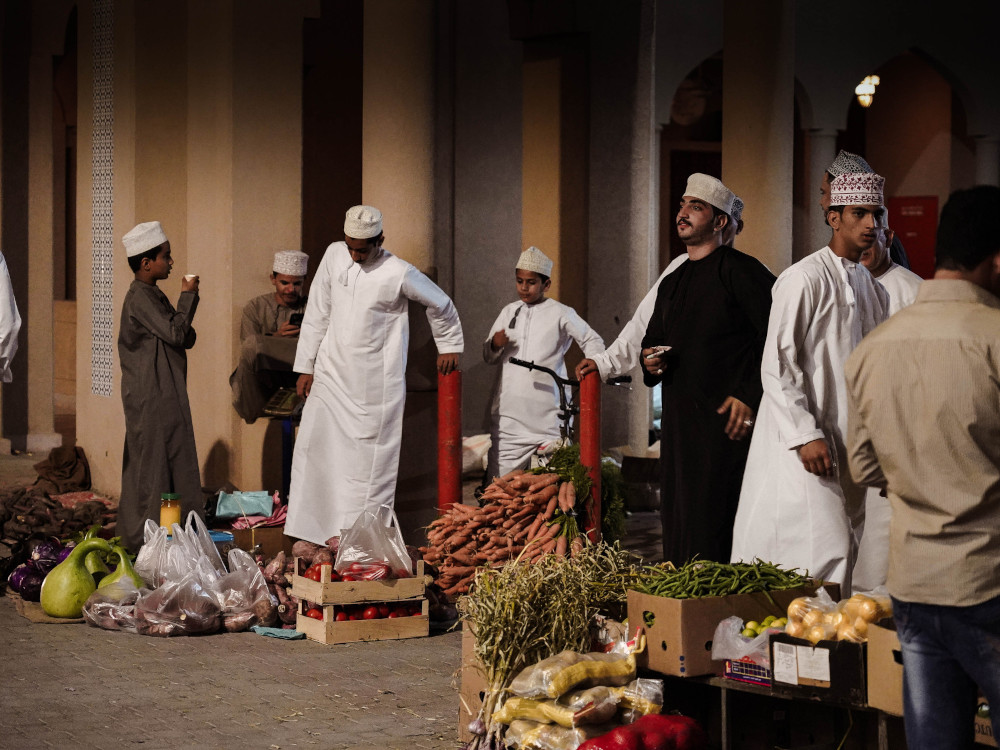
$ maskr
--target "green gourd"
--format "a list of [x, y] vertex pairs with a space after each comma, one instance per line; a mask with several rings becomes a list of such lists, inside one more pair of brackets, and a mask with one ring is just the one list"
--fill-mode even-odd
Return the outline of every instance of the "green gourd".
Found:
[[136, 572], [126, 551], [121, 547], [116, 545], [112, 549], [113, 553], [117, 554], [119, 559], [118, 565], [115, 571], [102, 578], [98, 584], [97, 588], [103, 588], [115, 583], [124, 578], [130, 579], [134, 584], [137, 589], [141, 589], [145, 585], [141, 576]]
[[83, 605], [97, 587], [93, 577], [86, 567], [85, 558], [94, 551], [111, 552], [111, 547], [107, 541], [99, 538], [87, 539], [76, 545], [70, 555], [47, 574], [41, 586], [40, 602], [45, 613], [53, 617], [68, 618], [77, 618], [81, 616]]
[[[85, 565], [88, 571], [94, 578], [95, 582], [100, 582], [110, 571], [105, 561], [102, 550], [95, 550], [87, 555], [85, 559]], [[98, 525], [93, 525], [86, 533], [83, 539], [86, 540], [96, 538], [101, 527]]]

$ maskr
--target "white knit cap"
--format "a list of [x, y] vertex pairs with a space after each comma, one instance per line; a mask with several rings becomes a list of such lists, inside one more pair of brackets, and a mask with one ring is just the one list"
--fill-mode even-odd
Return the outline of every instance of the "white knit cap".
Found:
[[297, 250], [285, 250], [275, 253], [272, 269], [274, 273], [291, 276], [305, 276], [307, 273], [309, 256], [304, 252]]
[[700, 199], [731, 216], [733, 211], [733, 205], [736, 198], [735, 194], [730, 190], [718, 179], [709, 175], [701, 173], [694, 173], [689, 176], [685, 190], [683, 195]]
[[143, 253], [167, 242], [168, 240], [159, 221], [153, 221], [138, 224], [123, 237], [123, 242], [128, 257], [132, 257]]
[[867, 161], [860, 156], [842, 149], [838, 154], [834, 161], [826, 171], [834, 178], [844, 174], [857, 173], [874, 173], [875, 170], [869, 165]]
[[857, 172], [840, 175], [832, 181], [830, 192], [830, 206], [884, 205], [883, 192], [885, 178], [874, 173]]
[[382, 213], [376, 208], [371, 206], [359, 205], [350, 208], [346, 213], [344, 232], [346, 236], [356, 239], [367, 239], [376, 237], [382, 233]]
[[523, 270], [537, 273], [545, 276], [550, 277], [553, 266], [553, 261], [546, 256], [543, 252], [536, 247], [531, 246], [521, 254], [515, 268], [519, 270]]

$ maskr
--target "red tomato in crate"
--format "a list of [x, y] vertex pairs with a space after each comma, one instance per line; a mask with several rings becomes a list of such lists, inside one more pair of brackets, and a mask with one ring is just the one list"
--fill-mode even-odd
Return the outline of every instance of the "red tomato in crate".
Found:
[[342, 610], [335, 615], [335, 621], [340, 622], [348, 621], [349, 617], [348, 613]]
[[319, 582], [321, 579], [320, 567], [317, 565], [311, 565], [302, 575], [303, 577], [314, 581]]
[[410, 605], [409, 611], [411, 616], [422, 616], [422, 607], [420, 604]]
[[378, 607], [374, 606], [367, 606], [363, 611], [362, 617], [366, 620], [377, 619], [379, 618], [379, 611]]
[[343, 574], [339, 580], [346, 582], [352, 581], [356, 581], [359, 579], [355, 576], [350, 574]]
[[386, 604], [379, 604], [378, 607], [379, 614], [379, 618], [386, 618], [390, 616], [390, 607]]
[[323, 613], [321, 609], [314, 607], [305, 612], [306, 616], [314, 619], [321, 620], [323, 619]]

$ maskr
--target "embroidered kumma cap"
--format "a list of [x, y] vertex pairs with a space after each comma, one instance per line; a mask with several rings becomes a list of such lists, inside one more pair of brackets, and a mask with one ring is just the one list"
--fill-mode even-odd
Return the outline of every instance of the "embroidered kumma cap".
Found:
[[744, 203], [740, 197], [736, 196], [734, 199], [732, 209], [730, 215], [733, 220], [734, 224], [738, 224], [741, 220], [744, 207]]
[[522, 252], [514, 269], [534, 272], [551, 278], [551, 272], [554, 264], [552, 260], [536, 247], [532, 246]]
[[834, 178], [845, 174], [858, 173], [874, 173], [875, 170], [860, 156], [841, 149], [834, 161], [826, 171]]
[[346, 236], [356, 239], [368, 239], [376, 237], [382, 233], [382, 213], [376, 208], [371, 206], [359, 205], [350, 208], [346, 213], [344, 232]]
[[138, 224], [124, 236], [122, 240], [128, 257], [132, 257], [143, 253], [167, 242], [168, 240], [159, 221], [153, 221]]
[[689, 176], [685, 190], [684, 195], [702, 200], [730, 216], [732, 216], [736, 195], [730, 190], [718, 179], [709, 175], [701, 173], [694, 173]]
[[883, 193], [885, 178], [874, 173], [850, 173], [838, 176], [831, 182], [830, 201], [830, 206], [850, 206], [867, 205], [884, 206]]
[[296, 250], [286, 250], [275, 253], [272, 269], [273, 273], [292, 276], [305, 276], [307, 273], [309, 256], [304, 252]]

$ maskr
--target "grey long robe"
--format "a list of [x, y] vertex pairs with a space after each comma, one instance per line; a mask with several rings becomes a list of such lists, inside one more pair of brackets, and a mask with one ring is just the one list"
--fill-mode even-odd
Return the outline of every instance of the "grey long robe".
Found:
[[191, 325], [198, 303], [197, 292], [181, 292], [176, 311], [163, 292], [153, 285], [134, 279], [124, 300], [118, 344], [122, 373], [121, 387], [126, 426], [121, 495], [117, 520], [117, 531], [129, 551], [136, 552], [143, 543], [143, 526], [146, 519], [159, 520], [160, 494], [166, 492], [180, 493], [182, 500], [182, 518], [186, 519], [191, 509], [204, 516], [199, 467], [186, 384], [186, 350], [194, 345], [196, 334]]
[[281, 387], [294, 387], [298, 376], [292, 371], [298, 338], [273, 336], [278, 328], [288, 322], [293, 313], [304, 313], [307, 299], [303, 298], [297, 307], [288, 307], [279, 304], [273, 292], [251, 299], [244, 308], [241, 323], [241, 349], [239, 362], [229, 381], [232, 389], [234, 408], [242, 419], [250, 425], [263, 414], [263, 410], [271, 396]]

